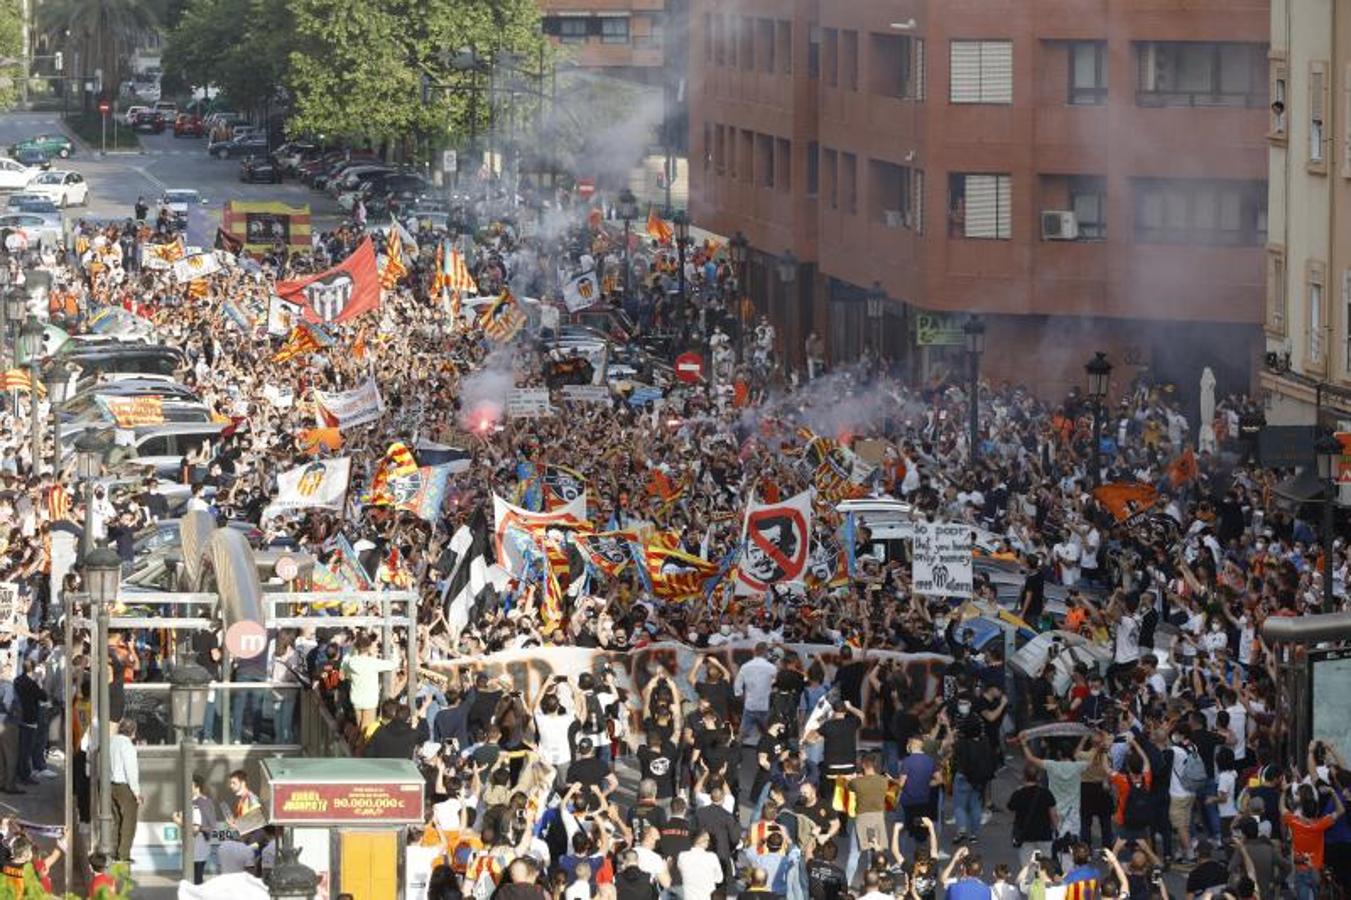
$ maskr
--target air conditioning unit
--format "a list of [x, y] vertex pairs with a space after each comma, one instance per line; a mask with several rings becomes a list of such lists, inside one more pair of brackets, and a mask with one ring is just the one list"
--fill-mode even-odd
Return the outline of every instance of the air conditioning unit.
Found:
[[1076, 240], [1078, 236], [1078, 228], [1077, 217], [1073, 211], [1052, 211], [1042, 211], [1041, 218], [1043, 240]]

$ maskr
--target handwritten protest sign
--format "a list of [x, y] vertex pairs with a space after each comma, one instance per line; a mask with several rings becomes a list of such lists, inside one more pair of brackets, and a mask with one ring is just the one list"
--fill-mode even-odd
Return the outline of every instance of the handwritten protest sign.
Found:
[[912, 587], [916, 593], [932, 596], [947, 596], [970, 597], [973, 589], [973, 580], [970, 525], [916, 522], [914, 526], [913, 546]]

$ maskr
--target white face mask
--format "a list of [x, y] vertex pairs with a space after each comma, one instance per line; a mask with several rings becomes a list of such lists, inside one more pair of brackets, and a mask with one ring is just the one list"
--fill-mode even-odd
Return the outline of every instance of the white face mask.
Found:
[[971, 710], [971, 705], [968, 703], [959, 703], [957, 708], [960, 715], [964, 715], [969, 714]]

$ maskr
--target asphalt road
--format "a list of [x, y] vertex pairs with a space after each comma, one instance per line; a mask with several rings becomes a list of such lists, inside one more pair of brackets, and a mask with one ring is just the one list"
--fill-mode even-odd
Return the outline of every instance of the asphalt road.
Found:
[[[341, 211], [330, 197], [291, 180], [280, 184], [243, 184], [239, 179], [239, 159], [217, 160], [207, 156], [205, 138], [174, 138], [170, 129], [159, 135], [140, 135], [142, 151], [110, 153], [105, 156], [77, 142], [76, 152], [68, 161], [53, 160], [53, 168], [64, 166], [83, 175], [91, 186], [88, 207], [65, 210], [65, 218], [72, 222], [83, 217], [98, 219], [131, 217], [137, 198], [143, 196], [152, 208], [164, 190], [174, 188], [196, 188], [209, 202], [190, 215], [188, 242], [209, 245], [219, 224], [222, 206], [229, 200], [278, 201], [291, 205], [310, 204], [316, 228], [330, 227], [340, 221]], [[0, 148], [38, 133], [62, 131], [58, 114], [41, 112], [19, 112], [0, 115]]]

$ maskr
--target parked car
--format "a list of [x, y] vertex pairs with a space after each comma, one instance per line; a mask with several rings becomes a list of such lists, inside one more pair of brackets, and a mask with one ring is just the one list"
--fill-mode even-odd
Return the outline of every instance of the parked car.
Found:
[[25, 190], [12, 193], [7, 197], [5, 211], [8, 213], [27, 212], [36, 211], [30, 207], [34, 204], [45, 204], [55, 209], [55, 205], [44, 195], [29, 191]]
[[131, 439], [114, 445], [109, 454], [108, 462], [110, 469], [125, 468], [144, 469], [152, 467], [161, 475], [179, 475], [184, 455], [200, 452], [204, 444], [213, 448], [219, 443], [221, 430], [226, 426], [221, 423], [181, 423], [150, 426], [133, 429]]
[[26, 187], [25, 191], [45, 197], [60, 207], [75, 205], [85, 205], [88, 201], [88, 184], [80, 173], [63, 170], [54, 170], [37, 174]]
[[64, 159], [72, 155], [74, 151], [74, 146], [72, 141], [64, 135], [58, 134], [39, 134], [11, 145], [9, 149], [11, 157], [16, 157], [21, 150], [30, 149], [36, 149], [50, 156], [57, 156]]
[[132, 105], [127, 108], [121, 116], [121, 124], [131, 128], [137, 116], [144, 112], [153, 111], [152, 107], [145, 105]]
[[280, 183], [282, 179], [282, 174], [279, 166], [272, 158], [257, 156], [243, 158], [240, 169], [240, 181], [248, 183]]
[[317, 145], [304, 141], [292, 141], [283, 144], [274, 150], [272, 156], [284, 174], [293, 173], [302, 160], [307, 159], [318, 152]]
[[174, 347], [125, 342], [114, 346], [80, 347], [72, 351], [68, 344], [61, 355], [64, 360], [80, 366], [85, 373], [100, 373], [111, 372], [171, 375], [187, 365], [183, 354]]
[[175, 138], [180, 137], [201, 137], [205, 135], [205, 128], [200, 117], [189, 113], [179, 113], [174, 120], [173, 133]]
[[146, 110], [137, 114], [132, 120], [131, 127], [134, 132], [160, 134], [166, 129], [166, 121], [164, 113], [153, 110]]
[[238, 140], [219, 141], [211, 144], [208, 149], [209, 154], [218, 159], [225, 159], [234, 157], [255, 156], [265, 155], [267, 150], [267, 142], [265, 138], [260, 137], [248, 137]]
[[193, 207], [200, 205], [205, 205], [208, 201], [200, 195], [196, 189], [167, 189], [159, 201], [161, 207], [167, 208], [170, 212], [171, 223], [177, 230], [185, 230], [188, 226], [189, 211]]
[[55, 217], [34, 213], [11, 213], [0, 216], [0, 244], [3, 238], [16, 231], [23, 235], [29, 247], [47, 246], [54, 247], [61, 241], [64, 235], [64, 227], [58, 213]]
[[16, 161], [33, 170], [49, 170], [51, 165], [50, 155], [41, 150], [34, 148], [25, 148], [20, 150], [13, 156]]
[[4, 158], [0, 158], [0, 190], [18, 190], [24, 188], [38, 172], [34, 169], [17, 160]]

